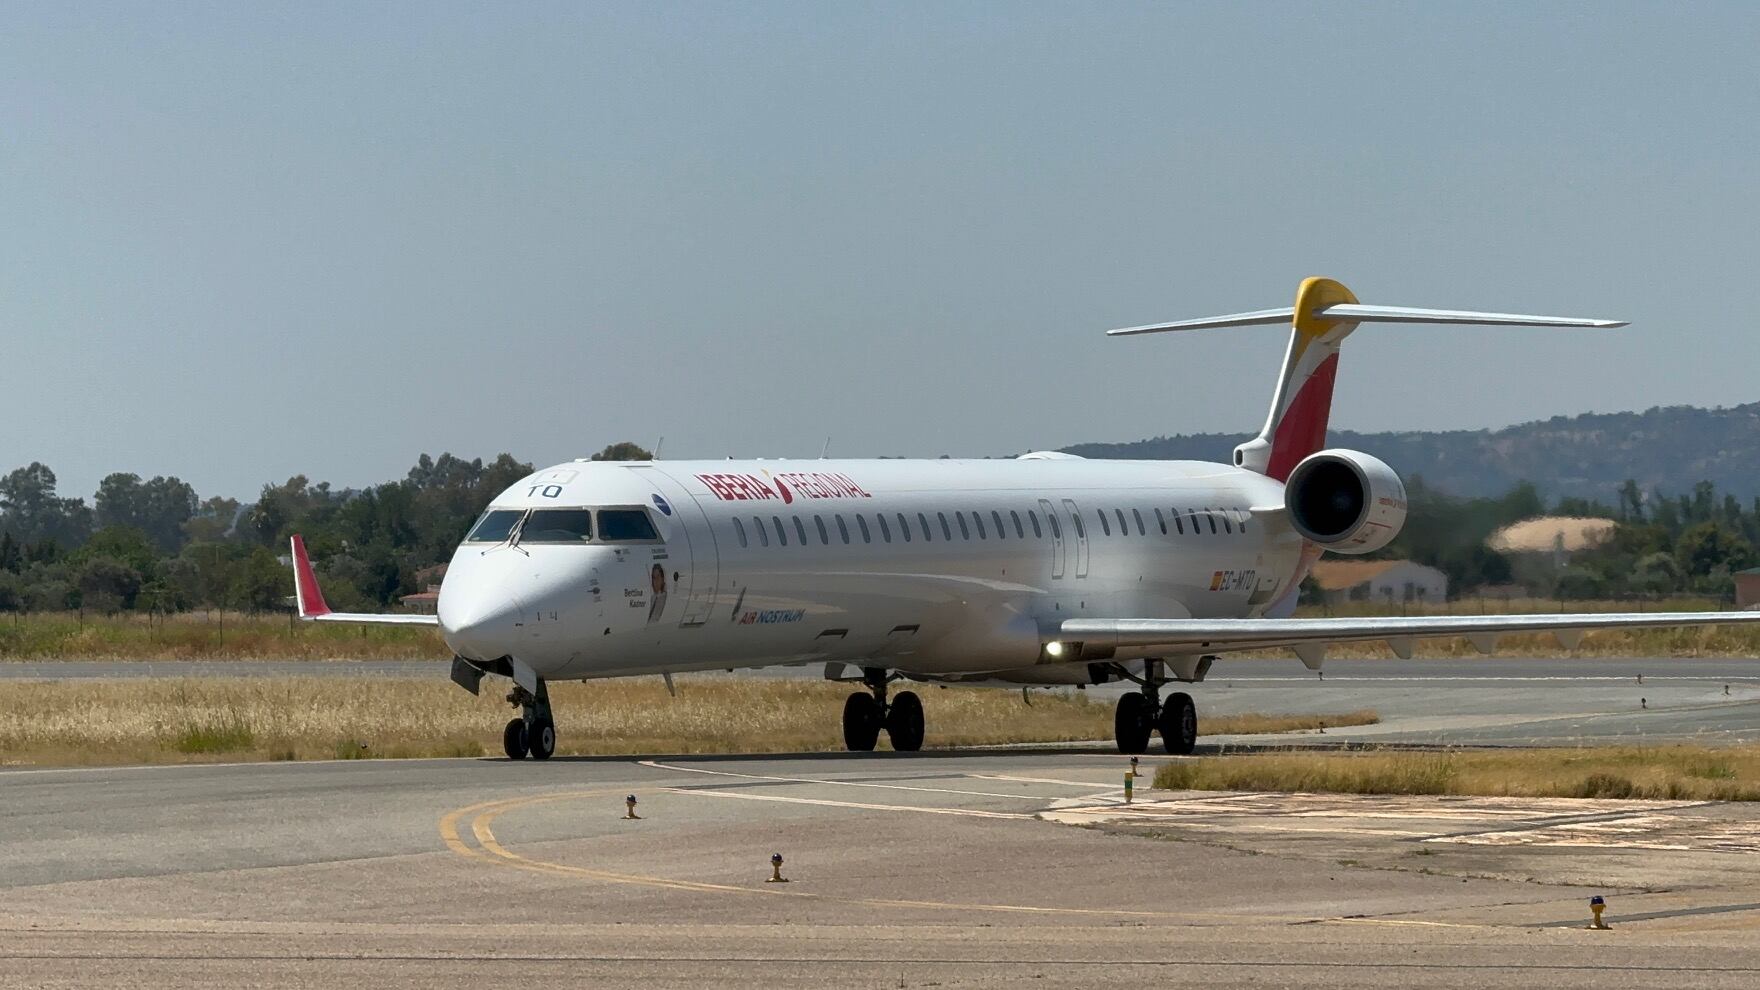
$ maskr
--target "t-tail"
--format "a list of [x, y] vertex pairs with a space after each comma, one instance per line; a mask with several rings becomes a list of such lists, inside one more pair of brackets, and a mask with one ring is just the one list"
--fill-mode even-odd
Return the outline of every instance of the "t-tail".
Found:
[[1112, 330], [1108, 335], [1121, 336], [1177, 331], [1290, 323], [1292, 332], [1267, 418], [1257, 437], [1236, 447], [1233, 460], [1239, 466], [1285, 482], [1301, 460], [1324, 448], [1340, 348], [1344, 339], [1362, 323], [1396, 323], [1593, 328], [1612, 328], [1626, 325], [1625, 321], [1363, 305], [1347, 287], [1329, 278], [1309, 277], [1300, 284], [1293, 307]]

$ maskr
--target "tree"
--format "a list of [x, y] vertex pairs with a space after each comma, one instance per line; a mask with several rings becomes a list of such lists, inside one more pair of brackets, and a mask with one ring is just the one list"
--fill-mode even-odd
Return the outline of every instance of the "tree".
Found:
[[224, 539], [233, 532], [239, 513], [240, 503], [236, 499], [214, 496], [200, 502], [194, 514], [184, 522], [183, 529], [186, 543], [217, 542]]
[[1749, 566], [1753, 556], [1752, 547], [1744, 539], [1715, 522], [1698, 523], [1684, 531], [1676, 542], [1676, 558], [1682, 572], [1691, 577], [1707, 577], [1720, 570], [1726, 573]]
[[590, 461], [644, 461], [653, 459], [653, 454], [647, 450], [632, 442], [625, 441], [609, 445], [599, 452], [591, 456]]
[[139, 572], [122, 561], [106, 556], [95, 556], [86, 560], [78, 575], [76, 583], [83, 607], [110, 614], [122, 608], [131, 607], [142, 585], [142, 578]]
[[282, 607], [284, 598], [292, 593], [292, 575], [290, 570], [282, 565], [273, 552], [262, 546], [253, 549], [236, 573], [230, 596], [231, 603], [256, 611]]
[[85, 545], [68, 558], [77, 566], [90, 559], [106, 557], [122, 562], [145, 578], [151, 578], [156, 574], [160, 555], [142, 530], [128, 526], [110, 526], [95, 533]]
[[23, 548], [14, 539], [9, 529], [0, 534], [0, 570], [17, 574], [22, 569], [24, 562]]
[[19, 542], [28, 543], [54, 540], [64, 546], [72, 547], [81, 544], [92, 529], [92, 514], [83, 499], [67, 499], [58, 497], [54, 472], [38, 461], [0, 477], [0, 519]]
[[159, 476], [143, 483], [137, 474], [115, 472], [102, 480], [95, 496], [95, 519], [99, 527], [126, 526], [141, 530], [162, 552], [171, 553], [180, 548], [186, 538], [184, 526], [198, 510], [198, 499], [192, 487], [176, 478]]

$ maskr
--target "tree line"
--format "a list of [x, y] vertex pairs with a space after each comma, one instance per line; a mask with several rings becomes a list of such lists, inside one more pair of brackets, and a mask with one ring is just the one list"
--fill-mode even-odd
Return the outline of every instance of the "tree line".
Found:
[[[495, 496], [532, 471], [532, 465], [504, 452], [488, 462], [444, 453], [436, 458], [424, 453], [402, 479], [363, 489], [343, 490], [299, 476], [264, 486], [252, 505], [222, 496], [200, 497], [191, 485], [177, 478], [115, 473], [103, 478], [91, 500], [61, 495], [54, 470], [38, 462], [0, 476], [0, 612], [85, 610], [174, 612], [202, 608], [226, 608], [256, 611], [279, 608], [292, 591], [285, 560], [288, 536], [301, 533], [319, 566], [327, 602], [337, 609], [383, 609], [419, 588], [420, 573], [448, 559], [467, 528]], [[593, 460], [647, 460], [649, 453], [633, 443], [606, 446]]]
[[[1760, 495], [1745, 503], [1705, 480], [1680, 495], [1644, 490], [1629, 479], [1612, 492], [1613, 502], [1573, 496], [1546, 503], [1535, 484], [1522, 482], [1496, 497], [1459, 498], [1428, 486], [1420, 476], [1408, 482], [1409, 515], [1400, 536], [1376, 556], [1414, 560], [1444, 570], [1454, 594], [1470, 594], [1484, 587], [1518, 584], [1533, 596], [1580, 599], [1687, 594], [1732, 596], [1734, 573], [1760, 564]], [[1570, 553], [1563, 562], [1546, 552], [1504, 554], [1491, 549], [1487, 540], [1501, 527], [1543, 515], [1610, 519], [1616, 523], [1609, 537], [1594, 546]]]
[[[320, 569], [328, 602], [338, 609], [375, 610], [395, 605], [401, 596], [421, 590], [423, 571], [446, 561], [470, 524], [496, 495], [532, 471], [532, 466], [505, 452], [489, 461], [423, 454], [402, 479], [363, 489], [343, 490], [300, 476], [265, 486], [251, 505], [218, 495], [204, 498], [180, 478], [116, 473], [103, 478], [91, 500], [62, 496], [52, 469], [36, 462], [0, 477], [0, 612], [69, 610], [170, 612], [215, 607], [257, 611], [281, 607], [291, 590], [285, 559], [288, 536], [302, 533]], [[1612, 493], [1613, 503], [1568, 496], [1548, 504], [1535, 485], [1521, 482], [1500, 496], [1464, 498], [1441, 492], [1414, 476], [1408, 485], [1409, 513], [1402, 534], [1377, 556], [1415, 560], [1444, 570], [1456, 595], [1516, 583], [1543, 597], [1594, 598], [1687, 593], [1730, 595], [1732, 573], [1760, 563], [1760, 496], [1746, 503], [1704, 481], [1680, 496], [1642, 490], [1631, 480]], [[1609, 540], [1573, 554], [1562, 567], [1549, 554], [1501, 554], [1486, 541], [1499, 527], [1546, 514], [1610, 518], [1617, 523]], [[593, 460], [648, 460], [650, 452], [628, 442], [606, 446]]]

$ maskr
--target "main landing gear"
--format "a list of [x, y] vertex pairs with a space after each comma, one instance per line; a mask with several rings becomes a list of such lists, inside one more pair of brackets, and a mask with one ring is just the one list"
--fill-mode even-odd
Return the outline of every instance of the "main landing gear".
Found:
[[1126, 754], [1142, 754], [1147, 752], [1152, 732], [1160, 732], [1166, 752], [1173, 756], [1193, 753], [1198, 733], [1195, 704], [1189, 694], [1176, 691], [1163, 702], [1159, 697], [1159, 688], [1164, 682], [1159, 661], [1150, 661], [1142, 678], [1125, 675], [1142, 686], [1140, 691], [1127, 693], [1120, 697], [1115, 713], [1115, 736], [1119, 752]]
[[842, 718], [842, 727], [846, 748], [853, 752], [871, 751], [876, 747], [880, 730], [885, 730], [895, 751], [912, 752], [920, 750], [924, 737], [924, 715], [920, 698], [913, 692], [901, 692], [887, 702], [887, 687], [891, 679], [885, 668], [864, 668], [863, 681], [870, 690], [853, 692], [846, 700]]
[[510, 759], [519, 760], [529, 756], [536, 760], [547, 760], [555, 751], [556, 733], [546, 683], [539, 679], [536, 695], [516, 684], [507, 697], [509, 703], [522, 709], [522, 714], [505, 725], [503, 739], [504, 751]]

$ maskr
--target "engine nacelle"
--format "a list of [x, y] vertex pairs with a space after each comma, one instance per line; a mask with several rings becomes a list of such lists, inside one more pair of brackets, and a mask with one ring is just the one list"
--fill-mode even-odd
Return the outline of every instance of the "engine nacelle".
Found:
[[1387, 464], [1372, 456], [1349, 449], [1320, 450], [1301, 461], [1289, 475], [1284, 492], [1286, 510], [1291, 524], [1301, 535], [1331, 551], [1343, 554], [1364, 554], [1380, 549], [1393, 540], [1401, 530], [1407, 514], [1407, 496], [1401, 479]]

